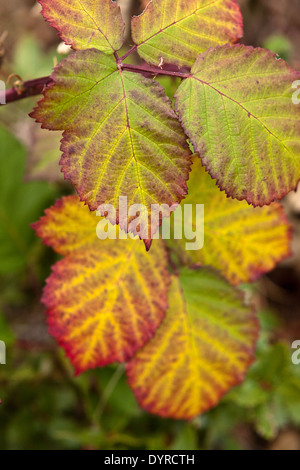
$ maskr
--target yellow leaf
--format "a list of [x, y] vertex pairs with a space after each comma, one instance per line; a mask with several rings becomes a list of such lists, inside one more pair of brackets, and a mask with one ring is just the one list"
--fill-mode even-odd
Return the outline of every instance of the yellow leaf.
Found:
[[201, 250], [187, 251], [185, 245], [188, 240], [172, 240], [168, 242], [175, 251], [180, 260], [184, 264], [208, 265], [217, 269], [234, 285], [244, 282], [254, 281], [262, 274], [272, 270], [278, 262], [291, 255], [290, 243], [291, 239], [291, 228], [288, 222], [283, 209], [280, 204], [274, 203], [269, 206], [253, 208], [244, 201], [240, 202], [227, 197], [225, 193], [219, 190], [216, 184], [202, 166], [199, 158], [195, 158], [188, 184], [188, 195], [181, 205], [193, 204], [193, 217], [186, 218], [186, 223], [192, 225], [196, 231], [195, 204], [204, 204], [204, 246]]
[[129, 383], [141, 406], [150, 412], [165, 417], [180, 419], [190, 419], [216, 405], [224, 393], [241, 382], [254, 358], [253, 353], [256, 343], [258, 331], [258, 323], [252, 309], [243, 305], [241, 294], [208, 268], [197, 270], [183, 270], [178, 278], [174, 277], [169, 294], [169, 307], [166, 317], [154, 337], [127, 365]]

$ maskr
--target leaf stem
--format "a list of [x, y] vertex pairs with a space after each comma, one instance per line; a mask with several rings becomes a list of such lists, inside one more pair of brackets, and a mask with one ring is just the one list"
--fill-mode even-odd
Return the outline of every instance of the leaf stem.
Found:
[[137, 73], [147, 74], [154, 75], [164, 75], [182, 78], [182, 79], [190, 77], [190, 73], [168, 70], [163, 68], [147, 65], [149, 64], [139, 65], [125, 64], [121, 63], [121, 69], [125, 71], [129, 71]]
[[[0, 103], [8, 103], [22, 99], [28, 97], [37, 95], [42, 93], [45, 87], [53, 81], [49, 75], [48, 77], [44, 77], [36, 79], [23, 82], [3, 92], [0, 92]], [[3, 99], [5, 95], [5, 100]]]
[[121, 63], [122, 62], [132, 53], [137, 50], [137, 45], [135, 45], [131, 47], [120, 59]]
[[123, 364], [119, 364], [118, 366], [111, 377], [109, 382], [93, 414], [93, 420], [95, 424], [96, 425], [100, 423], [100, 420], [108, 402], [119, 381], [124, 373], [124, 366]]
[[[41, 94], [47, 86], [53, 82], [52, 78], [50, 76], [22, 82], [5, 91], [0, 91], [0, 103], [6, 103], [6, 104], [29, 97]], [[190, 73], [173, 70], [168, 70], [166, 66], [162, 68], [145, 64], [141, 65], [123, 64], [124, 56], [120, 59], [116, 54], [116, 61], [120, 69], [126, 71], [130, 71], [130, 72], [156, 76], [157, 75], [164, 75], [184, 79], [189, 77]], [[133, 48], [124, 55], [127, 56], [132, 52]]]

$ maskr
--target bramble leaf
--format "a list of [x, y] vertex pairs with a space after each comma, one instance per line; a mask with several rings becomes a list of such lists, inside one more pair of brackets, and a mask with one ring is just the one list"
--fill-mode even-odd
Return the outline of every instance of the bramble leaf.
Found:
[[244, 199], [256, 206], [262, 206], [282, 197], [295, 188], [300, 178], [300, 107], [293, 104], [292, 97], [293, 91], [292, 84], [300, 75], [294, 71], [282, 60], [277, 60], [275, 56], [266, 50], [239, 45], [231, 46], [228, 45], [211, 49], [199, 56], [192, 70], [190, 78], [183, 81], [176, 93], [176, 107], [185, 130], [211, 176], [217, 180], [218, 186], [230, 196], [240, 200]]
[[77, 190], [80, 196], [89, 206], [91, 210], [96, 210], [100, 204], [109, 203], [116, 207], [117, 221], [126, 232], [128, 228], [127, 219], [119, 221], [119, 196], [127, 196], [127, 205], [144, 204], [150, 215], [152, 204], [166, 204], [170, 206], [181, 202], [187, 191], [186, 181], [190, 170], [190, 154], [184, 133], [171, 106], [171, 101], [165, 96], [163, 88], [156, 82], [140, 75], [119, 70], [114, 59], [94, 50], [88, 50], [74, 53], [57, 66], [53, 75], [54, 84], [46, 90], [45, 97], [31, 115], [46, 128], [53, 130], [65, 130], [61, 148], [63, 152], [61, 163], [65, 178], [70, 180]]
[[162, 416], [180, 419], [190, 419], [216, 405], [224, 393], [244, 379], [245, 374], [254, 358], [253, 354], [258, 334], [258, 322], [251, 308], [243, 305], [242, 294], [209, 269], [203, 268], [199, 270], [184, 269], [178, 279], [174, 276], [169, 293], [169, 308], [165, 318], [155, 335], [137, 354], [127, 365], [127, 371], [129, 383], [141, 406], [148, 411]]
[[149, 63], [158, 65], [162, 57], [164, 62], [181, 66], [191, 66], [199, 54], [202, 53], [210, 47], [231, 42], [236, 42], [243, 36], [243, 23], [240, 10], [235, 0], [174, 0], [152, 0], [147, 6], [143, 14], [132, 19], [132, 36], [134, 41], [138, 46], [139, 55]]
[[[224, 277], [234, 285], [244, 282], [250, 282], [256, 280], [260, 275], [273, 269], [280, 261], [291, 255], [291, 227], [288, 222], [283, 209], [279, 203], [273, 203], [269, 206], [253, 208], [244, 201], [239, 201], [227, 198], [225, 193], [220, 191], [216, 184], [205, 171], [200, 160], [197, 156], [193, 165], [188, 184], [188, 195], [184, 201], [184, 205], [193, 204], [193, 212], [191, 220], [187, 217], [185, 209], [184, 219], [188, 226], [192, 225], [194, 233], [197, 225], [195, 204], [204, 204], [204, 247], [200, 250], [186, 251], [186, 239], [167, 241], [171, 246], [183, 264], [196, 264], [212, 266], [221, 272]], [[176, 211], [173, 219], [176, 223]]]
[[124, 40], [125, 25], [122, 19], [120, 9], [116, 3], [109, 0], [63, 0], [38, 0], [42, 7], [42, 13], [45, 19], [58, 31], [59, 35], [64, 42], [77, 50], [96, 48], [105, 53], [111, 54], [122, 47]]
[[129, 359], [137, 350], [147, 342], [163, 319], [167, 306], [167, 293], [170, 281], [166, 252], [161, 241], [155, 243], [150, 253], [146, 252], [142, 243], [137, 239], [120, 240], [108, 239], [100, 241], [96, 236], [97, 218], [79, 200], [78, 196], [68, 196], [59, 201], [51, 208], [46, 211], [46, 216], [34, 225], [38, 235], [50, 246], [65, 257], [53, 266], [53, 271], [47, 281], [42, 300], [47, 307], [48, 319], [51, 334], [57, 339], [74, 365], [76, 372], [80, 373], [87, 369], [105, 365], [116, 361], [123, 362]]

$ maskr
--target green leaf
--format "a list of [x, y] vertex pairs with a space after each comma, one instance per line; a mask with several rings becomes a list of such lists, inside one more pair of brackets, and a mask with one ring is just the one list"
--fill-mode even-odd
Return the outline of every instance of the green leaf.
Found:
[[[127, 196], [127, 204], [144, 204], [150, 215], [151, 204], [166, 204], [170, 206], [181, 201], [187, 192], [186, 182], [190, 168], [190, 154], [183, 131], [172, 108], [170, 100], [165, 96], [163, 88], [156, 82], [140, 75], [119, 70], [114, 59], [94, 50], [75, 52], [59, 64], [53, 75], [54, 84], [46, 90], [45, 97], [31, 115], [46, 128], [53, 130], [65, 130], [61, 148], [63, 152], [61, 163], [65, 178], [70, 180], [77, 190], [82, 200], [89, 204], [90, 210], [96, 210], [100, 204], [107, 203], [113, 204], [117, 212], [117, 222], [119, 222], [119, 196]], [[127, 231], [127, 220], [122, 220], [119, 225]]]
[[227, 195], [240, 200], [244, 199], [256, 206], [262, 206], [282, 197], [295, 188], [300, 178], [300, 106], [293, 105], [292, 96], [294, 92], [292, 86], [293, 82], [300, 78], [300, 73], [293, 71], [283, 60], [278, 60], [268, 51], [240, 45], [232, 46], [227, 45], [209, 50], [198, 58], [192, 69], [191, 77], [185, 80], [178, 89], [176, 105], [182, 123], [195, 149], [199, 154], [206, 168], [222, 190], [226, 191]]
[[49, 75], [49, 71], [52, 69], [54, 57], [58, 62], [63, 59], [62, 55], [58, 54], [56, 48], [45, 51], [41, 42], [37, 41], [36, 37], [29, 35], [22, 38], [16, 45], [16, 49], [14, 53], [13, 62], [11, 65], [11, 70], [21, 76], [23, 80], [31, 80], [43, 76]]
[[288, 38], [282, 35], [277, 34], [279, 35], [273, 35], [267, 38], [264, 42], [263, 47], [278, 55], [281, 58], [287, 61], [290, 59], [293, 48], [292, 44]]
[[264, 406], [262, 406], [256, 413], [256, 418], [255, 427], [258, 434], [267, 440], [274, 440], [278, 433], [278, 428], [275, 414], [272, 409]]
[[158, 65], [162, 57], [165, 62], [182, 66], [191, 66], [198, 55], [210, 47], [231, 42], [236, 42], [243, 34], [243, 24], [240, 10], [235, 0], [188, 0], [151, 0], [143, 14], [132, 19], [132, 36], [134, 41], [138, 46], [139, 55], [149, 63]]
[[0, 126], [0, 172], [1, 176], [0, 195], [0, 274], [13, 273], [24, 267], [27, 261], [31, 245], [35, 240], [34, 233], [30, 226], [39, 216], [46, 205], [53, 201], [54, 197], [54, 191], [52, 187], [45, 183], [36, 182], [30, 183], [24, 183], [23, 178], [25, 165], [26, 151], [22, 145], [11, 134]]

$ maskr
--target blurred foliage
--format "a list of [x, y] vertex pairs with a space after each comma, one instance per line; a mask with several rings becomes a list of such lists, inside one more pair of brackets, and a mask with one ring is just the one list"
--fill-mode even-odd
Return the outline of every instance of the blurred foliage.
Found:
[[49, 75], [54, 65], [62, 60], [64, 56], [57, 53], [56, 49], [51, 49], [46, 55], [39, 44], [32, 36], [25, 36], [17, 45], [14, 55], [14, 72], [21, 76], [22, 80], [30, 80]]
[[278, 56], [286, 61], [289, 61], [292, 51], [292, 45], [291, 43], [285, 36], [281, 35], [272, 35], [266, 39], [263, 45], [263, 47], [278, 55]]
[[51, 346], [42, 350], [33, 350], [21, 348], [4, 319], [0, 314], [1, 335], [7, 346], [7, 366], [0, 366], [0, 394], [2, 401], [0, 412], [1, 440], [0, 449], [146, 449], [150, 450], [165, 449], [182, 449], [186, 450], [219, 448], [226, 449], [242, 449], [242, 442], [238, 436], [238, 428], [248, 423], [263, 439], [273, 439], [281, 429], [289, 425], [300, 426], [300, 368], [291, 364], [291, 352], [288, 346], [282, 343], [274, 344], [270, 342], [270, 324], [274, 324], [273, 315], [262, 313], [261, 320], [263, 329], [258, 348], [257, 361], [251, 368], [244, 383], [230, 392], [216, 408], [189, 423], [162, 419], [148, 414], [139, 408], [126, 382], [123, 366], [113, 366], [85, 373], [78, 377], [74, 377], [70, 364], [61, 351]]
[[34, 222], [39, 216], [44, 208], [48, 206], [54, 200], [55, 192], [51, 185], [43, 182], [36, 182], [24, 183], [23, 179], [25, 168], [26, 152], [24, 147], [8, 132], [4, 129], [0, 127], [0, 140], [1, 144], [0, 165], [1, 182], [0, 189], [0, 255], [1, 259], [0, 268], [0, 275], [15, 273], [25, 266], [30, 259], [37, 243], [36, 237], [30, 227], [30, 223]]
[[[4, 126], [12, 131], [23, 143], [27, 151], [27, 157], [25, 175], [28, 180], [39, 180], [52, 182], [63, 181], [63, 176], [58, 165], [60, 157], [59, 147], [60, 147], [61, 132], [51, 132], [44, 130], [31, 119], [28, 118], [28, 114], [34, 107], [39, 97], [15, 102], [0, 110], [0, 120]], [[9, 68], [13, 72], [18, 75], [24, 80], [34, 79], [43, 76], [48, 76], [51, 72], [54, 65], [62, 60], [63, 56], [57, 53], [55, 49], [51, 48], [49, 52], [45, 53], [42, 49], [40, 44], [31, 36], [25, 36], [22, 40], [17, 43], [13, 61]], [[14, 83], [15, 77], [10, 78], [10, 86]], [[5, 150], [1, 148], [1, 155]], [[3, 76], [3, 80], [7, 77]]]
[[284, 343], [279, 342], [274, 344], [271, 343], [272, 333], [276, 325], [275, 318], [268, 311], [260, 315], [262, 330], [257, 350], [257, 360], [250, 369], [245, 382], [240, 386], [232, 390], [223, 400], [224, 408], [229, 415], [235, 411], [237, 419], [253, 424], [258, 435], [267, 440], [274, 440], [281, 429], [288, 425], [300, 426], [300, 368], [291, 362], [291, 349]]
[[166, 94], [171, 100], [174, 105], [174, 101], [175, 103], [174, 95], [181, 81], [180, 79], [181, 78], [164, 76], [163, 75], [157, 77], [157, 81], [162, 85], [164, 89]]

